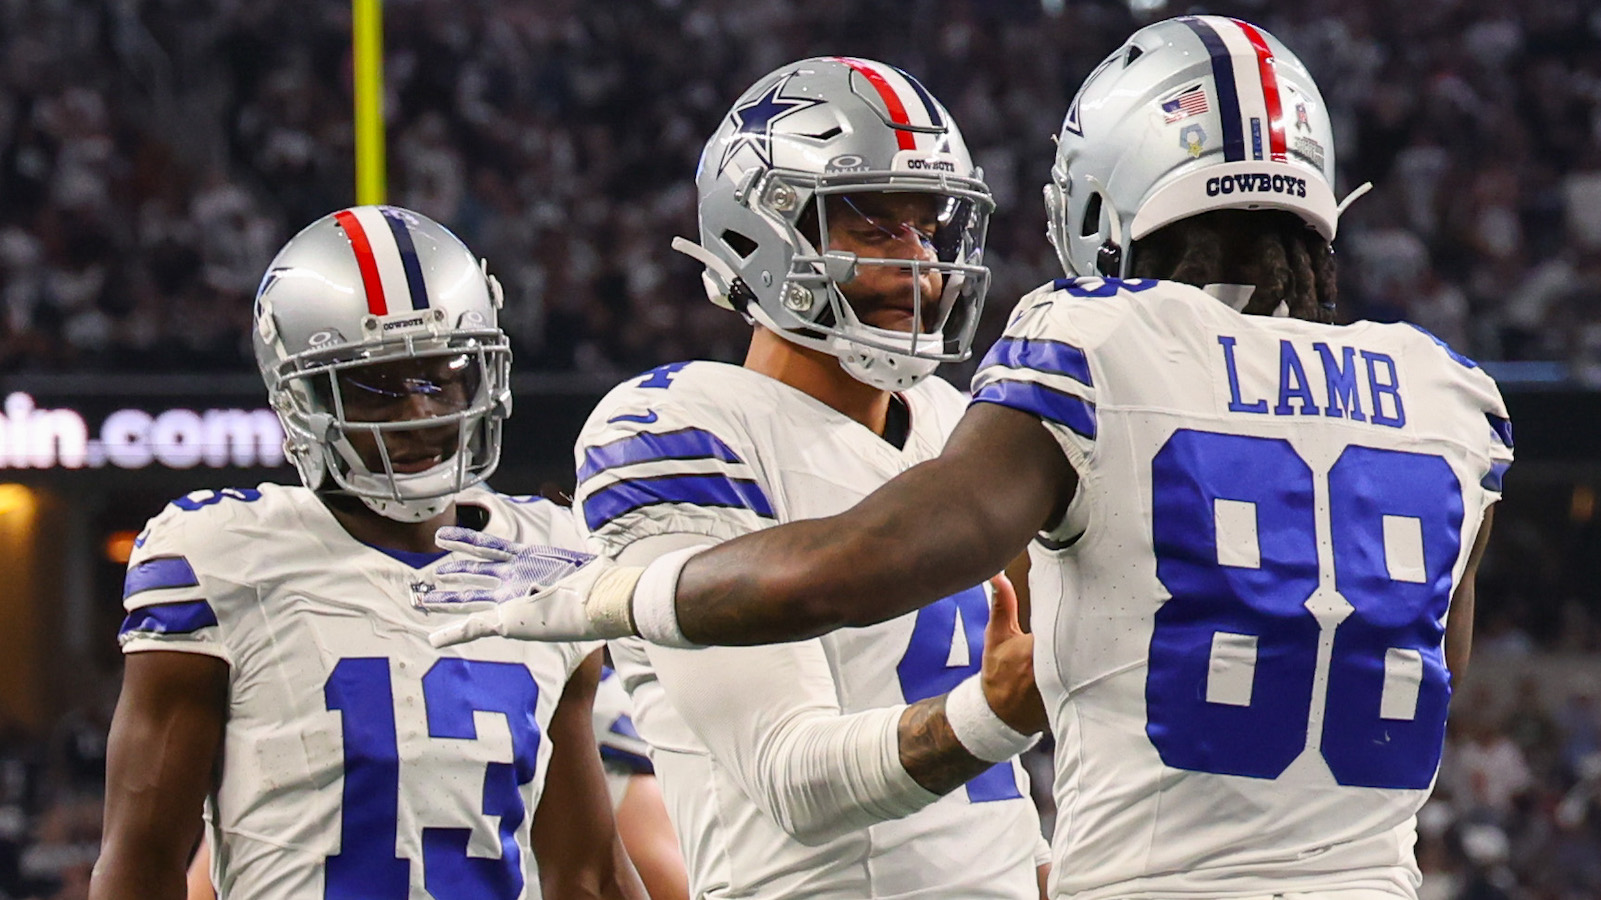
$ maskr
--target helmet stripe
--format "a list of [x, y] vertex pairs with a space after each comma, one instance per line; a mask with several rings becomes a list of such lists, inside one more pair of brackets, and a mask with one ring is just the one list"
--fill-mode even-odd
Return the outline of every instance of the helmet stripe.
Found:
[[1280, 93], [1276, 77], [1276, 62], [1272, 53], [1260, 31], [1250, 24], [1236, 19], [1235, 23], [1245, 34], [1255, 52], [1269, 127], [1271, 159], [1278, 161], [1287, 161], [1284, 125]]
[[429, 301], [414, 242], [404, 218], [393, 207], [381, 206], [379, 209], [395, 239], [399, 252], [407, 283], [413, 310], [429, 308]]
[[[395, 314], [409, 308], [418, 308], [402, 251], [401, 233], [410, 240], [409, 230], [404, 229], [398, 234], [385, 211], [387, 207], [367, 205], [350, 208], [350, 212], [364, 229], [385, 300], [384, 304], [388, 314]], [[417, 275], [421, 281], [420, 266]]]
[[917, 79], [897, 67], [892, 67], [893, 71], [901, 76], [917, 95], [927, 113], [931, 125], [937, 127], [943, 127], [943, 121], [937, 105], [932, 96], [920, 83]]
[[1226, 162], [1244, 161], [1246, 157], [1244, 146], [1241, 111], [1232, 57], [1222, 38], [1214, 28], [1200, 17], [1182, 17], [1178, 20], [1190, 28], [1202, 42], [1210, 56], [1214, 84], [1218, 99]]
[[387, 315], [388, 309], [371, 244], [365, 230], [352, 210], [347, 209], [335, 213], [335, 219], [345, 232], [351, 243], [361, 277], [369, 311], [372, 315]]
[[[862, 75], [875, 89], [885, 104], [893, 123], [900, 125], [907, 125], [911, 124], [903, 102], [884, 76], [863, 60], [844, 57], [835, 57], [840, 61]], [[916, 148], [914, 133], [900, 128], [892, 128], [896, 135], [898, 147], [903, 150], [912, 150]]]

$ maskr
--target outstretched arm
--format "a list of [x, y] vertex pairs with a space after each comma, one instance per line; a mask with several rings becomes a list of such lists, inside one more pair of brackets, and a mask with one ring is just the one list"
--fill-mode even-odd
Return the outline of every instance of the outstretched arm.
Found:
[[890, 619], [991, 577], [1023, 550], [1034, 533], [1060, 520], [1078, 480], [1064, 453], [1039, 420], [1029, 414], [993, 404], [977, 404], [965, 414], [940, 457], [911, 468], [844, 513], [833, 517], [795, 522], [728, 541], [691, 558], [677, 581], [676, 608], [679, 628], [690, 641], [700, 644], [760, 644], [811, 637], [842, 627], [866, 625]]

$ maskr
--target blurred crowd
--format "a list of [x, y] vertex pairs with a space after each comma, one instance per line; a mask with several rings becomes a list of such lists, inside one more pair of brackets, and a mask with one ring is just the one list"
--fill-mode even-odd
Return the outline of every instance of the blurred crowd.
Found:
[[[990, 336], [1015, 297], [1059, 272], [1044, 238], [1041, 195], [1060, 118], [1077, 83], [1141, 21], [1193, 10], [1156, 0], [1127, 5], [1107, 0], [815, 0], [802, 4], [733, 0], [542, 0], [389, 0], [385, 5], [390, 198], [448, 223], [491, 262], [510, 292], [507, 320], [523, 369], [628, 374], [673, 358], [733, 358], [744, 344], [744, 324], [703, 302], [694, 264], [669, 252], [669, 237], [694, 231], [693, 173], [700, 146], [737, 94], [760, 74], [795, 57], [844, 53], [883, 58], [919, 76], [955, 113], [1001, 204], [990, 231]], [[353, 153], [348, 4], [295, 0], [0, 0], [0, 372], [246, 369], [250, 296], [273, 250], [299, 227], [351, 199]], [[1416, 320], [1469, 355], [1489, 360], [1556, 360], [1601, 383], [1601, 10], [1582, 0], [1304, 0], [1239, 0], [1205, 8], [1257, 20], [1294, 47], [1323, 87], [1337, 128], [1341, 194], [1371, 179], [1378, 187], [1353, 206], [1340, 232], [1345, 316]]]

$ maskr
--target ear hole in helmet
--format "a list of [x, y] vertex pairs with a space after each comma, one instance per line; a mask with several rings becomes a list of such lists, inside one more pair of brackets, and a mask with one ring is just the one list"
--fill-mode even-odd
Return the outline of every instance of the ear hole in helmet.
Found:
[[1090, 237], [1099, 232], [1100, 219], [1102, 210], [1102, 195], [1096, 191], [1088, 200], [1081, 226], [1081, 237]]
[[721, 240], [737, 254], [742, 261], [747, 260], [755, 253], [758, 248], [757, 242], [745, 235], [730, 229], [722, 232], [720, 236]]

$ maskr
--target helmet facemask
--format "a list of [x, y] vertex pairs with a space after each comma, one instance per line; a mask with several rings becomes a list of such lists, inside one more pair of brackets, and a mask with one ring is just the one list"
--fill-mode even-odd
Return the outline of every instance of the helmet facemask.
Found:
[[434, 338], [413, 335], [376, 344], [311, 350], [285, 360], [276, 371], [278, 411], [288, 433], [288, 451], [308, 485], [355, 496], [380, 515], [400, 521], [423, 521], [444, 511], [457, 493], [483, 481], [498, 466], [502, 423], [509, 410], [510, 350], [502, 333], [493, 331], [457, 332]]
[[771, 227], [789, 252], [785, 278], [775, 288], [779, 303], [753, 305], [752, 314], [760, 323], [790, 340], [832, 353], [853, 377], [885, 390], [906, 389], [942, 363], [967, 359], [991, 274], [980, 262], [993, 200], [982, 184], [972, 179], [909, 177], [902, 173], [856, 173], [816, 176], [775, 169], [747, 194], [749, 207]]

